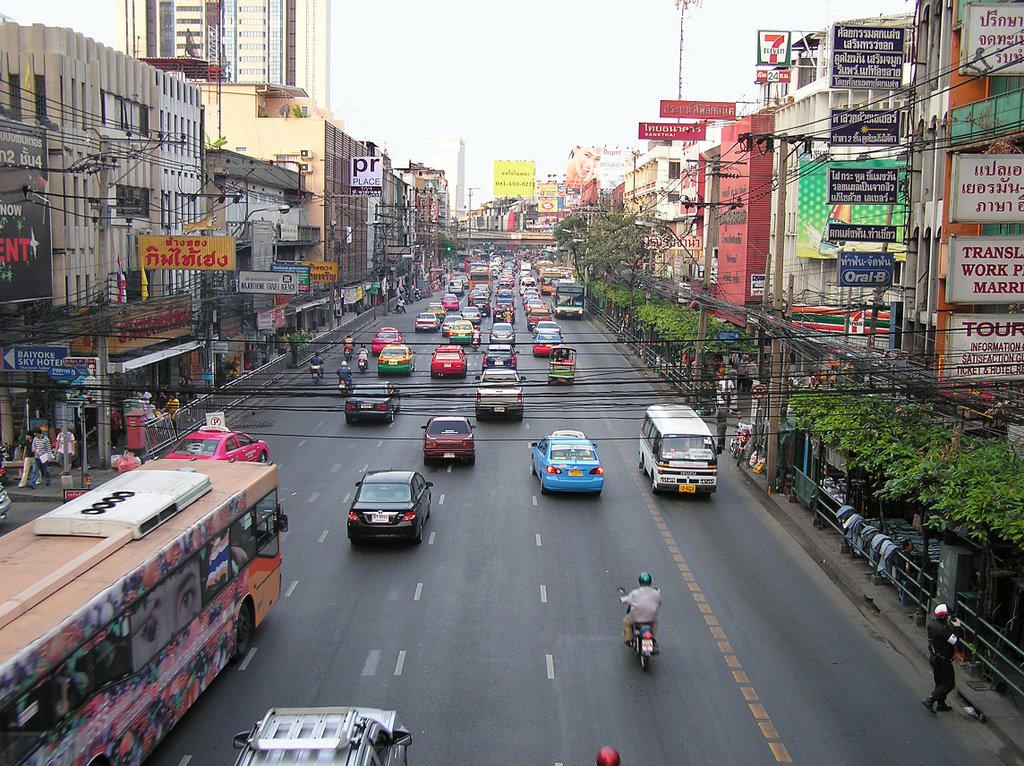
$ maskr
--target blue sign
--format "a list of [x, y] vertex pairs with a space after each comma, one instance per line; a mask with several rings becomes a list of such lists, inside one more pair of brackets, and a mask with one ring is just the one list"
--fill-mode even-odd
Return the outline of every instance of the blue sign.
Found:
[[844, 109], [832, 109], [830, 113], [830, 143], [834, 146], [897, 146], [900, 142], [901, 112], [898, 110]]
[[717, 335], [718, 340], [728, 341], [732, 341], [739, 340], [742, 334], [738, 331], [720, 331]]
[[68, 349], [61, 347], [37, 346], [15, 346], [3, 348], [2, 365], [3, 370], [14, 371], [48, 373], [51, 368], [60, 366], [63, 360], [68, 354]]
[[859, 287], [866, 288], [891, 287], [893, 282], [894, 261], [893, 254], [884, 252], [867, 253], [863, 252], [839, 252], [839, 287]]

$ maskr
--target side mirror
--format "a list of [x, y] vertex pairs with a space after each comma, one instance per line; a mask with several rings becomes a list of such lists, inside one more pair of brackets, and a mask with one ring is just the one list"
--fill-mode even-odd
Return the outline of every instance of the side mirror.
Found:
[[434, 483], [431, 481], [426, 481], [426, 486], [429, 488], [434, 486]]
[[427, 426], [426, 424], [420, 426], [422, 430], [426, 430]]
[[253, 731], [244, 731], [234, 735], [232, 742], [234, 749], [242, 749], [247, 746]]
[[278, 532], [283, 533], [288, 532], [288, 516], [282, 512], [279, 506], [277, 517], [277, 528]]
[[360, 481], [355, 482], [354, 486], [359, 487], [363, 484], [362, 480], [358, 480]]
[[481, 378], [481, 376], [480, 375], [476, 375], [474, 379], [479, 381]]
[[532, 442], [530, 445], [531, 448], [535, 448], [538, 446], [538, 442]]
[[403, 727], [396, 727], [392, 734], [391, 745], [408, 746], [412, 744], [412, 733]]

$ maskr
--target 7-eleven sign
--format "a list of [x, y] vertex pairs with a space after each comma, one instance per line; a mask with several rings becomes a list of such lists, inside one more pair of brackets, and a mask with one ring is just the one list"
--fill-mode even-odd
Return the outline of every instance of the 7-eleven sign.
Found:
[[791, 62], [791, 33], [787, 31], [770, 31], [758, 30], [758, 66], [768, 66], [789, 67]]

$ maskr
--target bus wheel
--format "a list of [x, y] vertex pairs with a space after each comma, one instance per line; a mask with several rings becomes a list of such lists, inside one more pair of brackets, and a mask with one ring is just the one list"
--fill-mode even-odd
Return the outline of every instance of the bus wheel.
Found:
[[639, 457], [638, 469], [641, 470], [646, 476], [646, 472], [644, 468], [644, 462], [642, 452]]
[[247, 654], [251, 646], [254, 629], [254, 620], [251, 604], [247, 601], [242, 604], [239, 610], [235, 628], [236, 640], [236, 652], [234, 656], [235, 659], [240, 659]]

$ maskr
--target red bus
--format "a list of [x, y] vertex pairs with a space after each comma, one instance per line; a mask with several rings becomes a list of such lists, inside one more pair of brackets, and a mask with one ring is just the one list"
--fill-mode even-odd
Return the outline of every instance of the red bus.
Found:
[[232, 658], [249, 653], [253, 632], [281, 596], [280, 535], [288, 526], [278, 502], [277, 466], [246, 462], [196, 461], [184, 469], [180, 461], [156, 460], [123, 474], [0, 538], [0, 764], [82, 766], [139, 765]]

